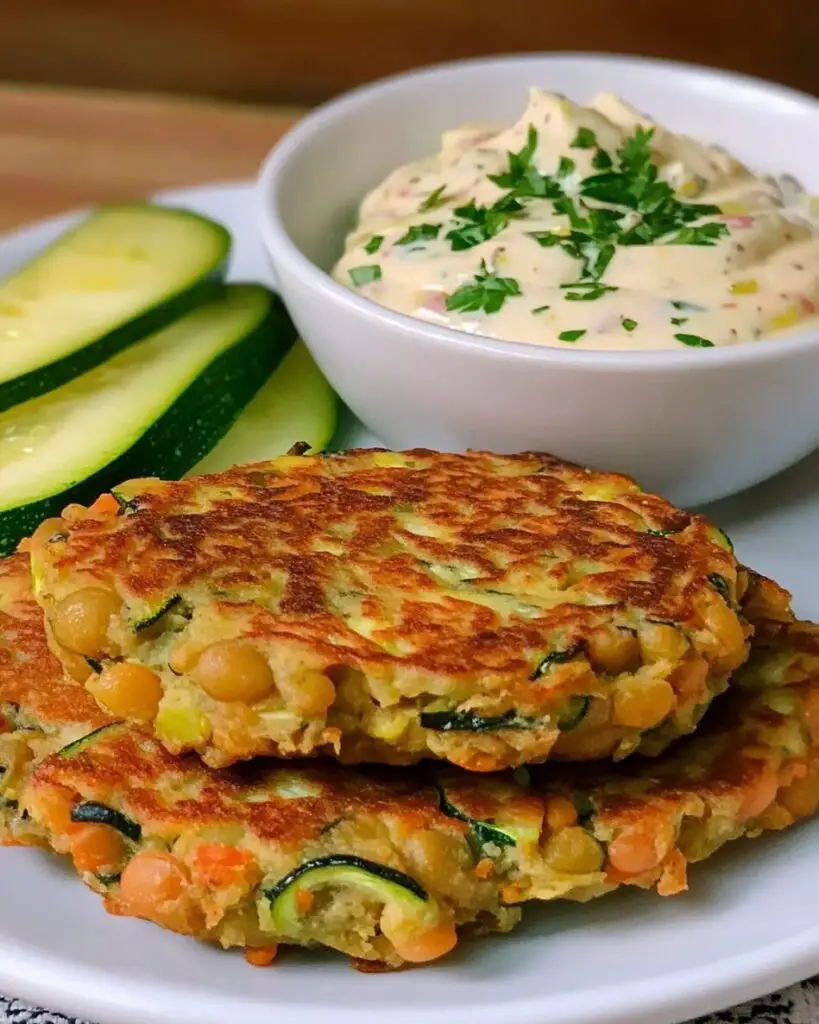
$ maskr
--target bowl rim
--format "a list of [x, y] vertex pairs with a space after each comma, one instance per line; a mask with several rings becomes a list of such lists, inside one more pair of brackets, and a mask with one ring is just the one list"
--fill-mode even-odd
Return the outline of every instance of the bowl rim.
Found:
[[261, 165], [256, 184], [256, 205], [261, 217], [261, 234], [267, 250], [289, 263], [295, 275], [311, 288], [356, 314], [380, 325], [386, 334], [407, 331], [420, 335], [427, 344], [496, 359], [512, 358], [550, 365], [628, 372], [667, 369], [693, 372], [748, 363], [765, 363], [819, 347], [819, 316], [812, 328], [782, 337], [769, 337], [706, 349], [666, 350], [573, 350], [489, 337], [435, 324], [386, 308], [344, 287], [300, 251], [284, 226], [278, 205], [280, 177], [299, 150], [339, 116], [365, 109], [375, 97], [383, 100], [385, 92], [399, 93], [406, 83], [422, 79], [445, 78], [478, 68], [500, 68], [538, 61], [583, 64], [592, 62], [601, 66], [640, 67], [655, 71], [661, 69], [680, 77], [695, 75], [760, 91], [805, 109], [819, 120], [819, 99], [793, 88], [739, 72], [685, 62], [627, 54], [574, 51], [551, 51], [496, 55], [439, 63], [387, 76], [348, 91], [321, 104], [296, 123], [271, 149]]

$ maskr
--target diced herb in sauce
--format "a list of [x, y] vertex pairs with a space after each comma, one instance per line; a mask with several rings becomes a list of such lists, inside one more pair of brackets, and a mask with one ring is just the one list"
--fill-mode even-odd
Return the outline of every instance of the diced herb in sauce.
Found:
[[397, 245], [404, 246], [419, 242], [437, 239], [441, 229], [442, 225], [438, 224], [425, 224], [414, 225], [408, 228], [404, 235], [396, 242]]
[[381, 279], [382, 275], [381, 266], [376, 264], [351, 268], [349, 272], [351, 280], [356, 287], [360, 287], [365, 284], [373, 282]]
[[563, 288], [579, 288], [579, 291], [566, 291], [565, 298], [570, 301], [593, 301], [601, 298], [604, 294], [617, 291], [618, 287], [604, 285], [594, 282], [578, 282], [570, 286], [560, 286]]
[[613, 165], [613, 161], [610, 155], [605, 150], [599, 150], [592, 159], [592, 164], [595, 169], [602, 170], [609, 170]]
[[558, 336], [559, 340], [567, 342], [575, 342], [584, 336], [588, 332], [584, 329], [582, 330], [569, 330], [561, 332]]
[[473, 199], [467, 204], [454, 210], [454, 214], [464, 222], [446, 234], [446, 239], [450, 241], [453, 251], [462, 251], [480, 244], [499, 234], [507, 225], [510, 218], [522, 210], [522, 205], [509, 197], [504, 197], [491, 206], [477, 206]]
[[569, 176], [575, 169], [575, 161], [563, 155], [560, 159], [557, 171], [557, 177], [562, 178]]
[[586, 149], [594, 148], [597, 144], [596, 134], [590, 129], [586, 127], [580, 127], [577, 132], [573, 140], [570, 144], [571, 148]]
[[622, 318], [622, 325], [625, 330], [630, 333], [634, 331], [638, 326], [638, 322], [632, 319], [628, 318]]
[[366, 252], [371, 255], [377, 252], [383, 243], [385, 237], [381, 235], [373, 235], [370, 239], [363, 247]]
[[519, 282], [513, 278], [504, 278], [488, 270], [485, 261], [481, 261], [481, 269], [475, 276], [473, 282], [465, 284], [449, 295], [446, 301], [446, 310], [461, 312], [482, 312], [489, 314], [498, 312], [508, 297], [521, 295]]
[[700, 348], [714, 347], [714, 343], [707, 339], [693, 334], [678, 333], [674, 335], [677, 340], [690, 347], [702, 347]]
[[518, 153], [508, 152], [507, 155], [509, 166], [507, 171], [500, 174], [488, 176], [490, 181], [502, 188], [515, 188], [521, 183], [525, 176], [525, 172], [531, 167], [532, 158], [537, 147], [538, 134], [533, 125], [529, 125], [526, 144]]
[[428, 212], [446, 204], [450, 199], [444, 194], [447, 186], [444, 184], [432, 191], [421, 203], [418, 208], [418, 212]]
[[707, 308], [698, 304], [682, 300], [670, 300], [670, 304], [676, 309], [680, 311], [697, 312], [705, 312]]
[[672, 325], [677, 326], [681, 326], [687, 322], [689, 318], [683, 317], [678, 318], [673, 316], [670, 321]]
[[548, 305], [542, 305], [531, 310], [532, 314], [538, 314], [545, 311], [549, 310], [552, 306]]

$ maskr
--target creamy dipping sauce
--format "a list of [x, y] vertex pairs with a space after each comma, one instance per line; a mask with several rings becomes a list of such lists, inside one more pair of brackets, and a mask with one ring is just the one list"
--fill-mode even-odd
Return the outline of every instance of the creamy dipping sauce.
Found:
[[480, 335], [540, 345], [604, 350], [669, 349], [730, 345], [796, 329], [819, 312], [819, 207], [791, 180], [757, 176], [724, 151], [663, 129], [613, 95], [601, 94], [583, 108], [556, 94], [533, 88], [525, 114], [510, 129], [470, 124], [443, 134], [440, 153], [397, 169], [362, 201], [358, 222], [333, 273], [337, 280], [383, 306], [437, 324]]

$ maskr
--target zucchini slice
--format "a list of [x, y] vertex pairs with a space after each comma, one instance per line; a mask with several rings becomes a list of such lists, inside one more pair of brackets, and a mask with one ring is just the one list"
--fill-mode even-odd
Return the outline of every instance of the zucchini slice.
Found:
[[59, 386], [110, 358], [117, 351], [166, 325], [200, 301], [203, 289], [215, 275], [221, 276], [230, 250], [230, 234], [219, 224], [191, 212], [148, 204], [103, 206], [0, 284], [0, 336], [4, 341], [0, 362], [0, 411]]
[[142, 833], [140, 825], [121, 812], [104, 804], [92, 801], [75, 804], [71, 809], [70, 816], [73, 823], [89, 823], [106, 825], [116, 830], [135, 843], [140, 841]]
[[559, 664], [564, 664], [570, 662], [582, 652], [584, 648], [584, 642], [580, 641], [570, 645], [567, 649], [553, 651], [543, 657], [538, 664], [530, 678], [533, 682], [542, 677], [552, 665]]
[[135, 631], [141, 631], [153, 625], [165, 614], [177, 605], [181, 600], [181, 595], [177, 593], [172, 595], [163, 601], [156, 607], [150, 610], [140, 618], [130, 624]]
[[330, 441], [336, 428], [339, 405], [337, 397], [317, 366], [303, 342], [299, 340], [287, 354], [268, 381], [260, 390], [222, 440], [190, 473], [194, 475], [220, 472], [234, 465], [267, 460], [287, 453], [296, 442], [305, 442], [304, 453], [322, 450]]
[[488, 778], [484, 780], [483, 796], [491, 798], [496, 810], [491, 817], [477, 818], [459, 801], [458, 787], [443, 777], [435, 782], [440, 808], [443, 813], [468, 824], [478, 849], [477, 856], [482, 856], [481, 847], [490, 843], [503, 847], [514, 847], [519, 843], [538, 843], [543, 825], [543, 810], [541, 802], [532, 798], [529, 802], [521, 798], [526, 796], [526, 789], [513, 784]]
[[176, 479], [197, 462], [226, 432], [293, 342], [295, 331], [281, 304], [269, 291], [258, 285], [228, 285], [181, 319], [55, 391], [0, 414], [0, 553], [6, 553], [44, 518], [71, 502], [87, 503], [126, 478], [151, 476]]
[[398, 903], [408, 916], [416, 916], [426, 912], [431, 901], [427, 892], [416, 880], [400, 871], [354, 855], [335, 854], [307, 861], [271, 886], [262, 890], [269, 904], [271, 922], [277, 934], [288, 935], [298, 930], [300, 916], [296, 903], [297, 891], [305, 889], [312, 890], [329, 886], [361, 889], [384, 903]]
[[570, 698], [567, 706], [560, 716], [558, 722], [558, 727], [560, 731], [570, 731], [577, 727], [583, 720], [586, 716], [591, 706], [591, 697], [584, 695], [575, 695]]
[[461, 731], [476, 732], [489, 732], [504, 729], [530, 729], [537, 726], [535, 720], [521, 717], [515, 708], [496, 716], [484, 716], [472, 711], [420, 712], [420, 726], [431, 730], [443, 732]]
[[113, 730], [120, 731], [127, 727], [125, 723], [117, 721], [100, 727], [93, 731], [61, 748], [57, 753], [57, 756], [68, 757], [73, 757], [80, 754], [106, 735], [111, 736], [115, 734]]

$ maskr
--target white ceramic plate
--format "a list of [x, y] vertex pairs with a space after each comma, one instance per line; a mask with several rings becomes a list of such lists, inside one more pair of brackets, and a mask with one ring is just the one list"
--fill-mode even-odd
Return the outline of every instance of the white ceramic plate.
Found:
[[[0, 852], [0, 988], [22, 998], [87, 1017], [98, 1024], [392, 1024], [594, 1024], [669, 1024], [760, 995], [815, 972], [819, 963], [819, 890], [816, 886], [819, 820], [754, 842], [739, 841], [691, 872], [691, 893], [668, 901], [643, 893], [620, 893], [584, 906], [558, 904], [527, 908], [525, 925], [512, 936], [469, 943], [443, 965], [389, 975], [357, 975], [341, 957], [285, 951], [277, 965], [264, 971], [248, 967], [240, 955], [224, 953], [134, 920], [111, 918], [64, 866], [43, 854], [14, 848]], [[819, 617], [819, 586], [815, 566], [819, 545], [819, 458], [814, 457], [762, 487], [709, 510], [730, 532], [742, 558], [794, 590], [801, 615]], [[167, 198], [217, 218], [230, 228], [237, 241], [232, 277], [261, 279], [267, 275], [253, 220], [252, 192], [246, 185], [183, 190]], [[67, 216], [0, 239], [0, 275], [8, 272], [56, 236], [72, 220]], [[370, 440], [359, 424], [348, 423], [339, 442], [345, 446]]]

